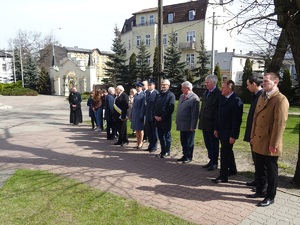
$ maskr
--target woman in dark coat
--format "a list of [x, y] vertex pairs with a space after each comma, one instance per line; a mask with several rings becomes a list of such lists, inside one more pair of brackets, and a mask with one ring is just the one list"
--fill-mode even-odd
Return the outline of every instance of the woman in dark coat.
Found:
[[82, 116], [81, 103], [82, 99], [80, 93], [78, 92], [76, 87], [73, 87], [69, 96], [70, 112], [70, 123], [74, 123], [72, 124], [77, 125], [80, 123], [82, 123]]

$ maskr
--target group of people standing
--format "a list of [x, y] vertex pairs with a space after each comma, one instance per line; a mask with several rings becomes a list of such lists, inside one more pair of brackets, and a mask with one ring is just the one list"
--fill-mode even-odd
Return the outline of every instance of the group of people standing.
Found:
[[[202, 103], [200, 108], [200, 99], [193, 91], [193, 85], [188, 81], [182, 82], [181, 87], [182, 93], [179, 98], [176, 117], [176, 128], [180, 133], [180, 141], [182, 148], [182, 157], [176, 160], [185, 164], [191, 162], [193, 158], [195, 130], [199, 128], [202, 132], [209, 161], [203, 168], [212, 171], [217, 169], [220, 154], [220, 175], [211, 181], [215, 183], [223, 183], [228, 182], [228, 176], [238, 174], [233, 149], [234, 144], [239, 137], [243, 111], [243, 102], [235, 92], [235, 83], [231, 80], [223, 82], [220, 90], [217, 85], [218, 79], [215, 75], [208, 75], [205, 80], [206, 89], [201, 98]], [[156, 90], [156, 82], [152, 80], [136, 83], [136, 88], [130, 90], [129, 96], [125, 93], [122, 85], [108, 88], [108, 93], [97, 104], [93, 101], [87, 103], [96, 115], [96, 109], [105, 106], [105, 118], [107, 125], [107, 140], [118, 139], [113, 145], [128, 145], [127, 126], [127, 121], [131, 120], [131, 128], [136, 134], [136, 144], [134, 148], [139, 149], [143, 147], [145, 134], [147, 134], [149, 144], [145, 151], [153, 152], [157, 150], [158, 140], [160, 144], [160, 153], [155, 157], [164, 158], [170, 155], [170, 151], [172, 140], [171, 132], [172, 122], [172, 116], [175, 106], [175, 96], [170, 90], [170, 82], [167, 78], [161, 81], [161, 91]], [[255, 186], [255, 194], [247, 195], [248, 198], [264, 198], [257, 206], [267, 206], [273, 203], [276, 193], [278, 178], [278, 158], [282, 153], [282, 140], [288, 113], [289, 103], [285, 96], [280, 93], [278, 88], [279, 76], [275, 73], [265, 73], [262, 82], [259, 77], [251, 76], [247, 81], [247, 88], [253, 95], [250, 109], [248, 115], [244, 140], [250, 143], [251, 152], [255, 168], [255, 180], [245, 185]], [[72, 108], [79, 108], [75, 100], [80, 98], [72, 90], [73, 95], [69, 98], [71, 110], [71, 114], [75, 112]], [[70, 122], [76, 124], [81, 120], [76, 117], [70, 116]], [[96, 121], [97, 127], [104, 125], [91, 117], [91, 122]]]

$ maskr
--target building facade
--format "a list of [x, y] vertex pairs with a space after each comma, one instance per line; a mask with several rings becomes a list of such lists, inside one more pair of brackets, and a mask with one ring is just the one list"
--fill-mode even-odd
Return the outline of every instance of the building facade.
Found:
[[232, 79], [236, 84], [236, 85], [241, 86], [242, 84], [242, 80], [243, 72], [246, 60], [248, 59], [252, 62], [252, 66], [253, 74], [255, 75], [262, 76], [265, 68], [265, 61], [263, 55], [250, 52], [243, 54], [241, 50], [238, 54], [234, 51], [228, 53], [226, 48], [225, 52], [221, 52], [215, 51], [215, 63], [219, 65], [221, 72], [222, 80], [224, 81]]
[[[215, 4], [208, 4], [208, 0], [197, 0], [171, 5], [163, 6], [163, 24], [162, 33], [163, 51], [168, 45], [168, 39], [170, 34], [174, 32], [176, 36], [176, 41], [181, 53], [181, 57], [180, 61], [186, 63], [186, 68], [189, 69], [196, 67], [196, 63], [201, 40], [204, 40], [205, 49], [211, 49], [213, 42], [216, 50], [226, 47], [231, 48], [233, 45], [233, 40], [226, 30], [226, 25], [220, 25], [222, 19], [218, 16], [216, 16], [215, 21], [219, 21], [218, 29], [214, 29], [215, 34], [213, 39], [212, 33], [213, 27], [213, 15], [225, 15], [224, 6], [218, 1], [213, 1]], [[144, 9], [138, 12], [133, 13], [133, 16], [125, 20], [124, 24], [121, 31], [121, 38], [126, 48], [127, 58], [130, 58], [133, 52], [137, 55], [139, 51], [138, 48], [142, 40], [147, 47], [148, 52], [150, 52], [151, 56], [148, 61], [151, 67], [152, 66], [155, 48], [158, 46], [158, 7], [154, 8]]]
[[[43, 56], [44, 62], [50, 63], [49, 57], [52, 56], [51, 65], [49, 65], [49, 71], [52, 88], [52, 93], [55, 95], [63, 95], [68, 96], [69, 92], [72, 87], [76, 86], [79, 92], [84, 92], [93, 90], [94, 86], [97, 85], [102, 84], [102, 79], [106, 77], [105, 74], [106, 63], [108, 59], [109, 52], [104, 52], [97, 49], [85, 49], [76, 47], [65, 47], [55, 46], [53, 50], [54, 54], [48, 54], [48, 57]], [[44, 52], [41, 52], [41, 55], [51, 52], [44, 48]]]
[[10, 83], [14, 81], [13, 74], [13, 56], [6, 51], [4, 50], [0, 50], [0, 83]]

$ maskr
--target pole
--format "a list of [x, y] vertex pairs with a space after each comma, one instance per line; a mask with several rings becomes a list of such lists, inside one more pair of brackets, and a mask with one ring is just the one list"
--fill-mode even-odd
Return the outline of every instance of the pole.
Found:
[[12, 52], [13, 50], [13, 69], [14, 83], [16, 83], [16, 74], [15, 61], [15, 57], [14, 46]]
[[22, 87], [24, 87], [24, 76], [23, 69], [22, 54], [22, 47], [20, 43], [20, 58], [21, 72], [22, 83]]
[[158, 0], [158, 64], [159, 68], [158, 83], [158, 90], [160, 90], [161, 86], [161, 80], [163, 72], [163, 47], [162, 38], [163, 20], [163, 0]]
[[211, 58], [211, 74], [214, 74], [214, 66], [215, 62], [214, 64], [215, 58], [214, 43], [214, 38], [215, 22], [215, 12], [213, 12], [213, 16], [212, 31], [212, 43]]

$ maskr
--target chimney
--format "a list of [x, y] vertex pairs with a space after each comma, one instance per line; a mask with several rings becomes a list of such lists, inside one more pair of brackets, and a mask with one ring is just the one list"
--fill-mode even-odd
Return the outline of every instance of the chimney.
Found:
[[233, 53], [235, 53], [235, 47], [233, 50]]
[[240, 50], [240, 54], [242, 54], [242, 50]]
[[227, 53], [227, 47], [225, 47], [225, 53]]

